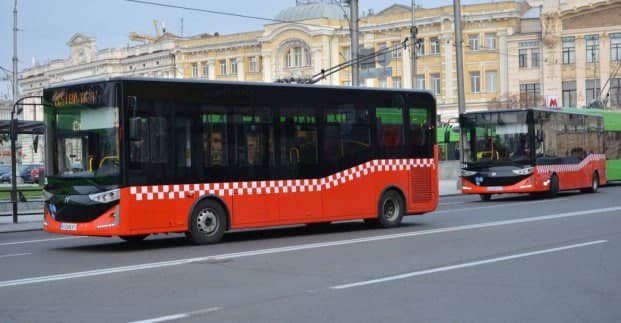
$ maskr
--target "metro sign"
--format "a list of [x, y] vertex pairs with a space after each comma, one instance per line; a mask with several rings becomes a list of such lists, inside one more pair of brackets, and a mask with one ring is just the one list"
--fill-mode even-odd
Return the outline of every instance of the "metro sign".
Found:
[[549, 108], [560, 108], [559, 104], [558, 103], [558, 97], [556, 96], [546, 96], [546, 107]]

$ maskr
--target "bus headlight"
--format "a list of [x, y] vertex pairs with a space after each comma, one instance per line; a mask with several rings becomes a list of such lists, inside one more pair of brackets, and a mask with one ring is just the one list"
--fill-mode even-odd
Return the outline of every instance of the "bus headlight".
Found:
[[99, 193], [91, 194], [89, 194], [89, 197], [92, 201], [100, 203], [107, 203], [119, 200], [120, 196], [120, 191], [119, 189], [115, 189], [113, 190], [107, 191]]
[[529, 175], [533, 173], [533, 167], [527, 167], [525, 168], [514, 170], [512, 172], [517, 175]]
[[461, 171], [461, 176], [464, 177], [472, 176], [477, 174], [477, 172], [476, 171], [472, 171], [463, 169]]

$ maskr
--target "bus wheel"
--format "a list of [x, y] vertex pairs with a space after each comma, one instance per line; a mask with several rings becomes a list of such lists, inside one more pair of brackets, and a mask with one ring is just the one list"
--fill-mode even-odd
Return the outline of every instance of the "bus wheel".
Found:
[[483, 201], [490, 201], [492, 197], [492, 195], [490, 194], [480, 194], [480, 199]]
[[547, 193], [547, 197], [552, 198], [556, 197], [560, 189], [559, 182], [558, 178], [556, 174], [553, 174], [551, 178], [550, 179], [549, 190]]
[[599, 176], [597, 171], [593, 173], [592, 178], [592, 183], [591, 187], [583, 189], [581, 189], [581, 192], [588, 193], [595, 193], [598, 191], [599, 187]]
[[387, 190], [382, 196], [380, 200], [378, 211], [378, 216], [376, 224], [383, 228], [396, 227], [400, 225], [405, 212], [405, 204], [402, 197], [397, 191], [393, 190]]
[[129, 243], [136, 243], [141, 241], [148, 237], [148, 234], [143, 234], [145, 235], [136, 235], [120, 236], [118, 237], [125, 241]]
[[209, 200], [200, 201], [194, 208], [190, 219], [188, 237], [194, 244], [210, 244], [220, 241], [227, 227], [227, 219], [226, 214], [223, 208], [219, 203]]

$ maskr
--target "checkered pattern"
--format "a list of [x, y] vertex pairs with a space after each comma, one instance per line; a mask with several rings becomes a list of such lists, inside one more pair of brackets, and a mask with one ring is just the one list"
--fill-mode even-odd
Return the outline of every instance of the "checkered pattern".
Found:
[[579, 171], [586, 166], [589, 162], [595, 161], [606, 160], [606, 155], [602, 154], [590, 154], [578, 164], [556, 165], [540, 165], [535, 167], [539, 173], [547, 173], [554, 172], [558, 173], [569, 172], [574, 172]]
[[213, 195], [221, 197], [230, 196], [273, 194], [281, 194], [301, 192], [318, 192], [331, 189], [376, 172], [401, 171], [409, 170], [413, 168], [435, 168], [434, 159], [390, 159], [388, 160], [374, 160], [320, 179], [305, 179], [239, 182], [225, 183], [192, 184], [145, 186], [130, 187], [130, 193], [137, 201], [148, 200], [172, 200], [184, 198], [188, 195]]

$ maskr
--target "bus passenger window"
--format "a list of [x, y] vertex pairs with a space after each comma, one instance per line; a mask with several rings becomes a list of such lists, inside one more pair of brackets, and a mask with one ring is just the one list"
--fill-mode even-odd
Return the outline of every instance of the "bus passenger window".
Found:
[[384, 158], [398, 156], [402, 153], [402, 149], [404, 144], [403, 129], [403, 109], [396, 107], [379, 107], [375, 109], [376, 113], [379, 148], [380, 156]]
[[279, 118], [280, 138], [280, 156], [281, 164], [286, 165], [318, 165], [317, 125], [314, 110], [310, 109], [283, 109]]

